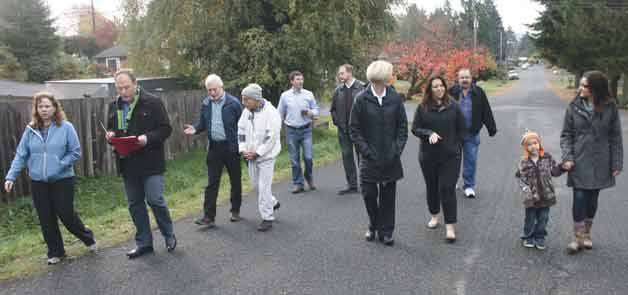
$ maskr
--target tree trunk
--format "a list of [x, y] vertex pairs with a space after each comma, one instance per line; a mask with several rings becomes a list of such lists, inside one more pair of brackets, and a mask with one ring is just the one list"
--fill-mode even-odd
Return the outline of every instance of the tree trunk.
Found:
[[579, 84], [582, 77], [584, 73], [584, 72], [579, 70], [573, 75], [575, 75], [574, 88], [577, 89], [579, 88]]

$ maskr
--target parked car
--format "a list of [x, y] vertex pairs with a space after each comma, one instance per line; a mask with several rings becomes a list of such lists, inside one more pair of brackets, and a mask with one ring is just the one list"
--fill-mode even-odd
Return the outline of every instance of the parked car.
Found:
[[508, 80], [518, 80], [520, 78], [518, 72], [514, 70], [510, 70], [509, 72], [508, 70]]

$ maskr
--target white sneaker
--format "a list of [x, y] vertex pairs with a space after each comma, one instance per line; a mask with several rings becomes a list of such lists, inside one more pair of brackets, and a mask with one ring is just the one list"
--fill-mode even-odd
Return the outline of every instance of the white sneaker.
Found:
[[469, 187], [464, 190], [464, 193], [467, 198], [475, 198], [475, 193], [473, 189]]
[[99, 248], [98, 249], [98, 245], [96, 241], [95, 243], [89, 246], [88, 247], [89, 251], [92, 252], [97, 252]]
[[57, 263], [61, 262], [61, 258], [59, 257], [52, 257], [47, 259], [47, 264], [50, 265], [59, 264]]

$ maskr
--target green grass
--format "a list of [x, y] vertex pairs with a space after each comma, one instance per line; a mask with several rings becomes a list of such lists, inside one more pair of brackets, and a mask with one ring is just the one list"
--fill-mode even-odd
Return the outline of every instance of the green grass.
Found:
[[[37, 218], [30, 198], [26, 197], [13, 203], [0, 205], [0, 280], [8, 280], [26, 276], [50, 269], [45, 266], [46, 247], [41, 235]], [[102, 176], [90, 178], [77, 177], [75, 206], [82, 219], [94, 232], [101, 247], [113, 246], [132, 238], [134, 228], [127, 209], [127, 204], [122, 185], [121, 178], [114, 176]], [[199, 213], [202, 207], [203, 191], [207, 183], [205, 158], [207, 153], [203, 150], [196, 150], [167, 163], [167, 171], [165, 175], [165, 195], [174, 220]], [[341, 156], [335, 129], [329, 123], [329, 118], [323, 118], [323, 127], [314, 130], [314, 145], [315, 165], [320, 166], [336, 160]], [[68, 256], [75, 257], [84, 254], [87, 248], [61, 226]], [[282, 145], [282, 151], [277, 160], [275, 168], [275, 181], [283, 179], [290, 175], [290, 166], [286, 148]], [[221, 181], [219, 202], [224, 202], [228, 197], [229, 188], [228, 177], [224, 176]], [[242, 164], [243, 174], [243, 191], [248, 192], [250, 188], [246, 166]]]
[[517, 80], [490, 80], [486, 81], [482, 81], [482, 82], [478, 84], [484, 90], [487, 95], [491, 95], [499, 91], [505, 87], [507, 87], [513, 84]]

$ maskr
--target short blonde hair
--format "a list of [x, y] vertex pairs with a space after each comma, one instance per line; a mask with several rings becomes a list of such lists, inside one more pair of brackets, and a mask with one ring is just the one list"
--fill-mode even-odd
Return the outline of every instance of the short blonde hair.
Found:
[[388, 82], [393, 72], [393, 65], [387, 61], [380, 60], [373, 62], [369, 65], [367, 69], [366, 74], [368, 81], [373, 83], [380, 82]]
[[213, 84], [217, 84], [220, 87], [222, 88], [223, 86], [223, 82], [221, 78], [218, 75], [214, 74], [209, 74], [205, 80], [205, 85], [206, 89], [209, 85]]

